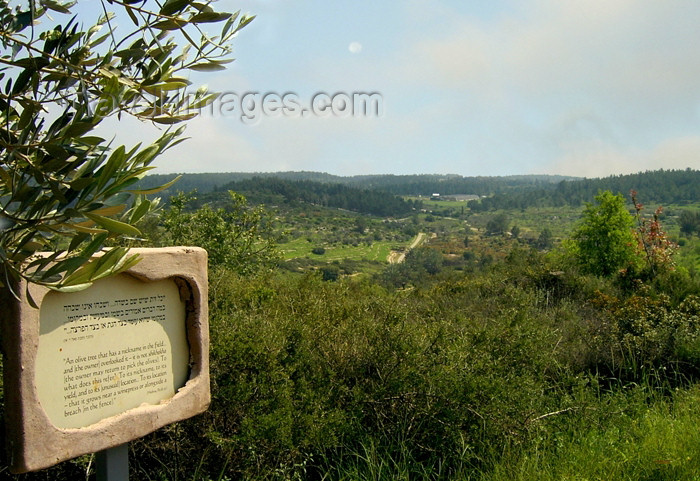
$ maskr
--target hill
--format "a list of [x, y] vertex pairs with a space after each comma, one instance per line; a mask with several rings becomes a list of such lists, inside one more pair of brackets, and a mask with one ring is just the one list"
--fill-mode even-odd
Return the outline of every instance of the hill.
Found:
[[361, 189], [378, 190], [398, 195], [421, 195], [428, 196], [434, 193], [439, 193], [443, 195], [470, 194], [483, 196], [507, 192], [552, 188], [562, 181], [571, 181], [577, 178], [552, 175], [520, 175], [497, 177], [465, 177], [453, 174], [377, 175], [338, 176], [326, 173], [301, 171], [299, 172], [290, 171], [286, 172], [249, 173], [241, 172], [169, 174], [156, 174], [147, 176], [137, 184], [139, 188], [150, 188], [164, 184], [181, 175], [180, 180], [170, 189], [164, 192], [165, 197], [178, 191], [187, 192], [197, 190], [200, 194], [219, 190], [228, 184], [255, 179], [277, 179], [291, 181], [309, 181], [327, 184], [341, 184]]
[[338, 208], [360, 213], [384, 217], [402, 217], [410, 214], [421, 208], [421, 202], [404, 199], [396, 195], [389, 194], [375, 190], [363, 189], [336, 183], [326, 183], [309, 180], [291, 180], [269, 177], [256, 177], [249, 179], [232, 182], [224, 185], [213, 192], [202, 196], [202, 202], [214, 202], [221, 197], [226, 198], [226, 192], [230, 190], [243, 194], [253, 204], [259, 204], [294, 207], [299, 204], [307, 204], [324, 207]]
[[638, 191], [641, 201], [647, 204], [688, 204], [700, 201], [700, 170], [686, 169], [684, 170], [665, 170], [651, 171], [593, 179], [564, 180], [546, 188], [528, 191], [500, 193], [488, 198], [470, 202], [469, 207], [475, 211], [481, 211], [501, 209], [519, 209], [548, 206], [555, 207], [567, 205], [575, 207], [591, 200], [598, 192], [606, 190], [628, 197], [631, 190]]

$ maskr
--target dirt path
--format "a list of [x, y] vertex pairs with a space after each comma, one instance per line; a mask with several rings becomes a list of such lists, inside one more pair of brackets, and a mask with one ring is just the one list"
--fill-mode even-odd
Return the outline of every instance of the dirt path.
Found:
[[421, 244], [427, 237], [427, 233], [418, 233], [409, 246], [403, 251], [398, 251], [392, 250], [386, 260], [391, 264], [397, 264], [402, 262], [405, 260], [405, 256], [407, 252]]

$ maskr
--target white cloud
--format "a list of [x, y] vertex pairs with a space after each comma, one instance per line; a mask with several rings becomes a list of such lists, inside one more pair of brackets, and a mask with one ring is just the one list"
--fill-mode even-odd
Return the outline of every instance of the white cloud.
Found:
[[667, 139], [647, 151], [634, 147], [619, 147], [596, 139], [583, 142], [568, 150], [566, 154], [545, 166], [545, 172], [586, 177], [603, 177], [611, 175], [634, 173], [662, 168], [667, 169], [675, 169], [696, 168], [700, 167], [700, 136], [687, 136]]
[[[700, 2], [661, 2], [650, 0], [579, 0], [573, 3], [554, 0], [531, 0], [516, 5], [487, 20], [451, 11], [438, 30], [427, 30], [417, 37], [403, 55], [401, 71], [421, 91], [440, 96], [446, 107], [451, 103], [462, 108], [462, 114], [450, 114], [468, 131], [491, 129], [496, 141], [485, 147], [497, 152], [507, 140], [518, 150], [517, 145], [534, 147], [531, 153], [556, 171], [588, 176], [607, 175], [618, 170], [627, 172], [664, 167], [671, 161], [681, 167], [700, 165], [693, 134], [700, 131], [700, 28]], [[443, 1], [441, 11], [449, 11]]]

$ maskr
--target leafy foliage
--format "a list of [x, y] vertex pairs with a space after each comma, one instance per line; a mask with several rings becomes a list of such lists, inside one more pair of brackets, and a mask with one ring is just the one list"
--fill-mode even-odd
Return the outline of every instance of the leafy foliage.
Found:
[[596, 352], [595, 357], [600, 366], [612, 371], [619, 377], [624, 378], [638, 376], [645, 366], [670, 370], [679, 366], [682, 371], [697, 370], [700, 357], [700, 347], [697, 342], [700, 337], [700, 298], [696, 295], [690, 295], [675, 306], [667, 295], [652, 296], [647, 286], [640, 285], [638, 291], [626, 298], [600, 293], [595, 297], [595, 303], [600, 306], [605, 314], [600, 325], [594, 330], [591, 345]]
[[426, 247], [419, 247], [412, 249], [406, 253], [404, 262], [388, 266], [378, 277], [379, 282], [384, 286], [405, 288], [411, 286], [417, 286], [426, 284], [429, 279], [441, 272], [444, 262], [443, 257], [437, 250]]
[[639, 243], [639, 250], [645, 262], [650, 275], [654, 277], [663, 272], [673, 269], [674, 264], [673, 257], [678, 249], [678, 245], [670, 240], [667, 234], [662, 227], [660, 217], [663, 210], [662, 207], [658, 207], [650, 219], [642, 216], [643, 205], [637, 201], [637, 192], [633, 190], [631, 194], [632, 201], [635, 207], [635, 216], [637, 224], [637, 232]]
[[[203, 194], [222, 187], [237, 189], [226, 184], [248, 181], [254, 178], [263, 179], [276, 179], [294, 182], [308, 182], [330, 184], [340, 184], [357, 189], [375, 190], [395, 195], [420, 195], [429, 196], [434, 193], [445, 195], [463, 194], [488, 195], [505, 192], [539, 190], [546, 186], [554, 188], [559, 181], [572, 178], [553, 175], [533, 175], [498, 177], [465, 177], [453, 174], [443, 175], [420, 174], [416, 175], [394, 175], [388, 174], [372, 175], [338, 176], [325, 173], [304, 171], [298, 172], [287, 172], [252, 173], [238, 172], [216, 173], [195, 173], [183, 174], [179, 187], [186, 191], [195, 189]], [[155, 186], [169, 181], [176, 176], [172, 174], [154, 174], [146, 177], [140, 184], [144, 187]]]
[[494, 191], [492, 196], [469, 202], [469, 206], [474, 212], [504, 209], [523, 209], [529, 207], [556, 206], [579, 206], [601, 191], [608, 190], [616, 194], [626, 194], [632, 190], [643, 192], [648, 200], [664, 204], [695, 202], [700, 201], [700, 170], [688, 169], [684, 170], [670, 170], [648, 171], [635, 174], [611, 176], [603, 178], [589, 179], [566, 179], [556, 183], [543, 183], [535, 188]]
[[[678, 429], [658, 438], [643, 417], [652, 410], [671, 425], [675, 399], [691, 391], [696, 406], [698, 387], [686, 388], [700, 378], [700, 286], [673, 270], [672, 282], [686, 294], [674, 297], [650, 279], [634, 279], [628, 290], [615, 278], [584, 274], [562, 260], [555, 250], [544, 254], [509, 236], [482, 236], [489, 216], [485, 217], [468, 230], [470, 251], [486, 240], [501, 251], [473, 250], [480, 256], [492, 252], [489, 268], [451, 271], [455, 257], [448, 244], [440, 244], [441, 232], [425, 246], [411, 250], [403, 264], [389, 266], [386, 272], [396, 276], [341, 276], [343, 264], [323, 264], [331, 249], [317, 259], [316, 271], [304, 274], [261, 270], [243, 275], [214, 265], [210, 286], [212, 404], [206, 413], [163, 429], [131, 443], [130, 466], [139, 479], [249, 479], [253, 480], [310, 479], [406, 479], [429, 480], [559, 479], [563, 476], [524, 475], [517, 468], [528, 461], [554, 465], [571, 479], [582, 464], [592, 479], [647, 479], [638, 473], [652, 473], [648, 479], [691, 479], [698, 470], [694, 452], [677, 440], [682, 458], [670, 458], [656, 445], [635, 453], [629, 439], [676, 440]], [[162, 217], [178, 235], [208, 237], [207, 224], [226, 232], [250, 207], [221, 224], [218, 217], [227, 215], [227, 204], [207, 205], [201, 218], [180, 195]], [[357, 234], [355, 217], [345, 212], [337, 225], [315, 214], [317, 207], [295, 212], [309, 227]], [[87, 478], [88, 457], [26, 476], [26, 480]], [[657, 460], [672, 459], [670, 476], [654, 476]], [[682, 428], [697, 435], [696, 417], [689, 416]], [[454, 241], [462, 247], [465, 230], [462, 224]], [[370, 218], [367, 234], [383, 222]], [[208, 239], [215, 250], [223, 237]], [[258, 223], [267, 227], [270, 218], [263, 214]], [[601, 446], [592, 456], [590, 446]]]
[[170, 199], [171, 206], [162, 213], [162, 221], [169, 239], [167, 244], [176, 245], [190, 245], [203, 247], [207, 250], [210, 269], [226, 269], [242, 274], [247, 274], [275, 265], [278, 259], [275, 238], [271, 232], [270, 225], [266, 220], [266, 211], [260, 207], [248, 208], [245, 197], [229, 191], [229, 201], [222, 207], [215, 209], [206, 204], [193, 212], [188, 212], [184, 209], [193, 198], [180, 194]]
[[585, 208], [581, 222], [571, 237], [570, 249], [579, 265], [585, 273], [603, 276], [610, 276], [622, 269], [632, 266], [637, 261], [636, 240], [632, 231], [634, 220], [625, 207], [625, 199], [620, 195], [613, 195], [609, 190], [595, 196], [595, 203], [588, 203]]
[[[5, 83], [0, 95], [0, 212], [0, 285], [9, 286], [21, 278], [57, 289], [69, 290], [85, 287], [98, 278], [124, 270], [138, 260], [122, 247], [114, 247], [101, 257], [95, 257], [109, 238], [140, 236], [135, 224], [158, 205], [143, 196], [168, 185], [142, 191], [133, 187], [151, 168], [150, 164], [159, 155], [182, 140], [182, 128], [167, 130], [150, 146], [114, 147], [109, 140], [90, 134], [106, 118], [128, 114], [144, 121], [170, 125], [188, 120], [217, 96], [201, 87], [194, 95], [183, 94], [190, 82], [183, 75], [190, 71], [220, 70], [229, 60], [231, 38], [252, 19], [215, 11], [208, 2], [202, 3], [189, 0], [169, 0], [163, 3], [101, 0], [104, 15], [93, 25], [86, 28], [73, 13], [75, 2], [32, 0], [16, 8], [6, 0], [0, 0], [1, 78]], [[117, 36], [113, 8], [120, 8], [134, 26]], [[202, 25], [223, 22], [219, 36], [209, 37], [202, 29]], [[54, 22], [49, 13], [67, 19], [52, 26], [40, 27], [39, 20]], [[186, 47], [177, 52], [176, 38], [185, 40]], [[35, 254], [41, 251], [53, 252], [45, 258]]]
[[492, 234], [502, 234], [506, 232], [508, 228], [508, 223], [509, 221], [507, 215], [504, 213], [499, 213], [488, 221], [486, 227], [487, 233]]
[[281, 179], [256, 177], [251, 179], [227, 184], [222, 188], [250, 195], [251, 200], [258, 203], [275, 204], [281, 203], [292, 204], [304, 203], [338, 208], [380, 216], [404, 216], [420, 208], [420, 202], [409, 201], [397, 196], [376, 190], [362, 189], [339, 184], [332, 184], [309, 181], [293, 181]]
[[680, 232], [689, 236], [695, 233], [700, 233], [700, 212], [695, 212], [688, 210], [683, 210], [680, 214], [679, 218]]

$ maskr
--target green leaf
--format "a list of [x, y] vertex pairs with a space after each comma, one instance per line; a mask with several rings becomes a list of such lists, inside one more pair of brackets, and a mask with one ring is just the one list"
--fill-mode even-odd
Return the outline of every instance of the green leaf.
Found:
[[97, 188], [100, 190], [112, 179], [114, 175], [123, 165], [125, 161], [125, 147], [122, 145], [113, 151], [105, 166], [102, 168], [99, 176]]
[[165, 184], [161, 185], [161, 186], [149, 189], [141, 190], [132, 190], [128, 192], [136, 194], [141, 194], [145, 195], [157, 193], [164, 190], [169, 188], [173, 185], [183, 176], [179, 175], [178, 176]]
[[154, 23], [152, 27], [162, 31], [178, 30], [187, 25], [187, 21], [183, 19], [179, 18], [177, 19], [169, 19]]
[[112, 271], [116, 269], [126, 255], [128, 251], [126, 248], [117, 247], [111, 249], [100, 257], [96, 259], [97, 267], [92, 274], [91, 280], [96, 280], [108, 274]]
[[240, 10], [230, 16], [228, 20], [222, 29], [221, 36], [222, 38], [226, 38], [227, 35], [234, 24], [236, 20], [240, 13]]
[[99, 215], [93, 214], [86, 211], [85, 216], [102, 227], [113, 233], [131, 236], [140, 236], [141, 232], [135, 227], [125, 223]]
[[208, 95], [207, 95], [201, 99], [191, 105], [192, 110], [193, 109], [199, 109], [208, 105], [215, 101], [219, 96], [221, 94], [217, 93], [212, 93]]
[[69, 182], [71, 189], [78, 191], [85, 189], [88, 185], [92, 184], [95, 180], [94, 178], [86, 177], [82, 177]]
[[126, 188], [130, 185], [140, 180], [136, 177], [129, 176], [125, 178], [119, 182], [116, 182], [106, 190], [102, 193], [105, 197], [109, 197], [116, 194], [121, 193], [127, 193]]
[[103, 207], [90, 211], [91, 214], [105, 216], [111, 216], [119, 214], [126, 208], [126, 204], [119, 204], [121, 205]]
[[65, 228], [70, 230], [74, 230], [79, 232], [93, 235], [98, 234], [107, 234], [108, 232], [104, 229], [95, 228], [91, 227], [94, 223], [90, 221], [88, 226], [86, 223], [67, 223], [59, 224], [57, 227]]
[[11, 190], [13, 183], [9, 173], [1, 166], [0, 167], [0, 180], [8, 191]]
[[82, 249], [80, 256], [84, 258], [91, 258], [95, 253], [101, 249], [108, 236], [107, 232], [97, 235], [91, 240], [89, 244]]
[[96, 269], [98, 267], [95, 260], [88, 262], [69, 275], [65, 277], [61, 283], [62, 288], [64, 286], [79, 285], [89, 283], [91, 279], [93, 273]]
[[19, 32], [26, 28], [31, 24], [33, 20], [31, 11], [25, 11], [27, 12], [22, 12], [14, 16], [13, 21], [12, 27], [14, 31]]
[[84, 263], [88, 261], [89, 259], [81, 257], [72, 257], [67, 259], [56, 262], [53, 266], [44, 273], [44, 277], [51, 277], [55, 275], [59, 274], [63, 272], [71, 272], [81, 267]]
[[76, 137], [80, 137], [89, 131], [93, 130], [94, 126], [91, 122], [75, 122], [68, 127], [64, 135], [72, 138]]
[[35, 309], [38, 309], [39, 307], [35, 300], [33, 298], [29, 289], [29, 285], [27, 285], [25, 291], [26, 298], [30, 306]]
[[19, 95], [30, 83], [31, 76], [37, 71], [32, 67], [28, 67], [19, 74], [15, 82], [14, 86], [12, 90], [12, 95], [15, 96]]
[[132, 162], [132, 166], [143, 165], [148, 165], [158, 153], [160, 150], [159, 146], [155, 145], [151, 145], [137, 154], [134, 158]]
[[187, 7], [191, 0], [167, 0], [163, 6], [160, 11], [160, 14], [168, 16], [181, 12], [185, 7]]
[[61, 13], [68, 14], [70, 13], [70, 9], [76, 2], [72, 2], [61, 4], [53, 0], [40, 0], [40, 4], [48, 9]]
[[62, 284], [59, 286], [51, 286], [53, 290], [63, 293], [67, 293], [78, 292], [83, 290], [93, 285], [91, 281], [86, 283], [72, 285], [68, 285]]
[[212, 71], [219, 71], [227, 69], [218, 63], [212, 62], [205, 62], [199, 63], [187, 67], [192, 70], [205, 72]]
[[150, 211], [152, 205], [150, 201], [144, 198], [133, 211], [131, 215], [129, 220], [132, 225], [137, 223], [144, 216]]
[[134, 25], [138, 26], [139, 24], [138, 18], [136, 16], [132, 10], [128, 5], [125, 5], [125, 9], [128, 15], [134, 24]]
[[146, 56], [146, 50], [139, 48], [126, 48], [128, 49], [121, 50], [114, 53], [115, 56], [122, 59], [139, 60]]
[[175, 124], [183, 121], [190, 120], [198, 115], [195, 113], [189, 113], [191, 114], [186, 114], [171, 116], [162, 116], [156, 117], [150, 120], [156, 123], [168, 125]]
[[106, 140], [105, 139], [95, 136], [84, 136], [86, 137], [81, 137], [77, 139], [76, 140], [84, 144], [94, 146], [98, 145], [104, 142]]
[[229, 19], [232, 15], [229, 13], [207, 12], [203, 12], [193, 16], [190, 20], [191, 23], [211, 23], [220, 22]]
[[158, 95], [162, 92], [167, 91], [179, 90], [187, 87], [190, 83], [179, 81], [173, 82], [166, 82], [147, 86], [143, 86], [143, 90], [153, 95]]
[[34, 103], [29, 103], [23, 110], [19, 120], [17, 126], [20, 130], [27, 128], [34, 116], [35, 111], [36, 112]]
[[246, 26], [255, 19], [255, 18], [254, 14], [253, 16], [243, 16], [240, 21], [239, 24], [234, 31], [234, 33], [236, 33]]
[[73, 238], [70, 243], [68, 249], [69, 253], [77, 249], [79, 245], [90, 237], [88, 233], [79, 232], [73, 236]]
[[63, 146], [56, 145], [54, 144], [48, 143], [43, 145], [43, 149], [51, 156], [62, 161], [67, 159], [70, 155]]

